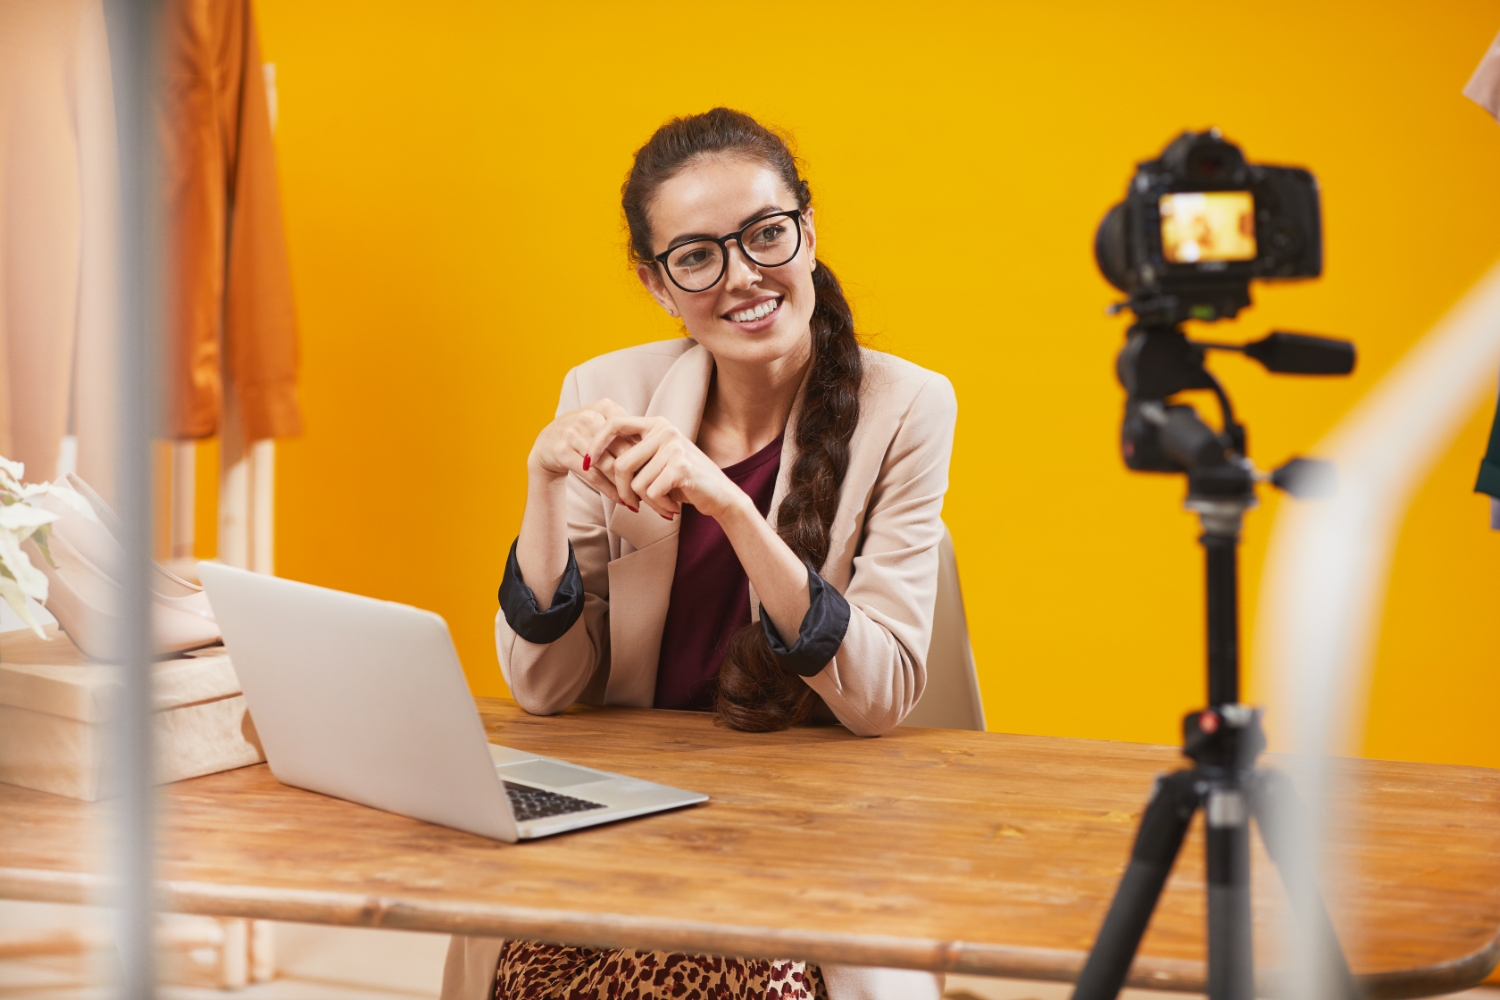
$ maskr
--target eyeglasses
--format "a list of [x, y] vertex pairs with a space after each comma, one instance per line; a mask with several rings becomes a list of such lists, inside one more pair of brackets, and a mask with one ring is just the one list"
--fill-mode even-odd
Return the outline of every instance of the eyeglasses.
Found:
[[723, 276], [727, 268], [729, 241], [737, 242], [745, 258], [762, 267], [778, 267], [790, 262], [799, 252], [801, 239], [800, 210], [766, 214], [751, 221], [741, 231], [718, 238], [701, 238], [685, 241], [655, 256], [672, 282], [685, 292], [696, 293], [712, 288]]

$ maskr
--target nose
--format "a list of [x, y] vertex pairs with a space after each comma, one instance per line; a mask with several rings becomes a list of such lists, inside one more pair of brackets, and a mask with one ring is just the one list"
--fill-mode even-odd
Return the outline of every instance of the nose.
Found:
[[[734, 240], [730, 245], [726, 245], [727, 262], [725, 280], [727, 290], [748, 287], [758, 281], [761, 274], [759, 267], [743, 250], [738, 240]], [[733, 250], [728, 249], [732, 244]]]

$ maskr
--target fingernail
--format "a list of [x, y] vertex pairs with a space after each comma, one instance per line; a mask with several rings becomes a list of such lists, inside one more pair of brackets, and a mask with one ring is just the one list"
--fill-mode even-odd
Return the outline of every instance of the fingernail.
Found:
[[665, 519], [669, 521], [673, 521], [673, 516], [666, 514], [662, 514], [663, 519]]
[[626, 505], [632, 512], [639, 513], [639, 508], [637, 507], [626, 504]]
[[583, 459], [582, 465], [583, 471], [587, 472], [591, 466], [591, 456], [586, 454]]

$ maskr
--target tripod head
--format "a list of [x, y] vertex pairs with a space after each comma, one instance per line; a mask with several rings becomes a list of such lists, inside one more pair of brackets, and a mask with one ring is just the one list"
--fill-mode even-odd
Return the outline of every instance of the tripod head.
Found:
[[[1189, 340], [1178, 326], [1139, 322], [1131, 327], [1117, 361], [1117, 374], [1127, 393], [1120, 445], [1127, 466], [1136, 471], [1187, 474], [1188, 484], [1187, 508], [1199, 515], [1207, 564], [1208, 644], [1208, 703], [1211, 709], [1238, 705], [1240, 693], [1238, 621], [1237, 550], [1243, 513], [1256, 504], [1255, 485], [1265, 481], [1299, 498], [1332, 493], [1335, 472], [1330, 463], [1295, 457], [1270, 473], [1257, 470], [1248, 457], [1247, 435], [1222, 384], [1204, 365], [1210, 350], [1238, 351], [1258, 361], [1271, 372], [1316, 375], [1348, 374], [1355, 365], [1354, 345], [1334, 339], [1278, 332], [1250, 344], [1236, 345]], [[1191, 405], [1174, 399], [1178, 393], [1199, 389], [1213, 391], [1220, 407], [1220, 425], [1217, 430], [1205, 422]], [[1229, 747], [1227, 730], [1212, 743]]]
[[[1117, 374], [1127, 396], [1121, 430], [1121, 450], [1127, 466], [1136, 471], [1187, 474], [1189, 486], [1189, 507], [1202, 513], [1237, 506], [1241, 512], [1254, 504], [1254, 484], [1263, 480], [1298, 497], [1322, 496], [1333, 489], [1333, 468], [1327, 463], [1295, 457], [1272, 472], [1259, 472], [1249, 460], [1246, 429], [1236, 418], [1228, 393], [1204, 363], [1210, 350], [1234, 351], [1253, 358], [1274, 374], [1340, 375], [1354, 370], [1355, 347], [1347, 341], [1277, 331], [1245, 346], [1188, 339], [1179, 326], [1138, 323], [1128, 329], [1126, 343], [1117, 358]], [[1213, 391], [1220, 407], [1220, 427], [1216, 430], [1204, 421], [1191, 405], [1172, 399], [1180, 392], [1194, 389]], [[1205, 531], [1215, 528], [1205, 518]]]

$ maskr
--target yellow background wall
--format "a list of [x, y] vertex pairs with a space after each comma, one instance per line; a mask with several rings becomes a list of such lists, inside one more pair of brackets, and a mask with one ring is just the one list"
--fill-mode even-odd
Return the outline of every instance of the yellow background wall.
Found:
[[[503, 692], [490, 635], [497, 583], [522, 510], [524, 457], [569, 367], [608, 349], [679, 335], [625, 268], [617, 193], [632, 152], [664, 118], [727, 103], [794, 132], [815, 191], [821, 254], [845, 280], [869, 343], [948, 374], [959, 392], [960, 420], [946, 517], [955, 536], [990, 724], [996, 730], [1174, 742], [1178, 717], [1202, 698], [1201, 559], [1179, 479], [1126, 474], [1115, 451], [1121, 394], [1111, 369], [1125, 323], [1102, 313], [1118, 296], [1095, 273], [1093, 229], [1132, 171], [1181, 129], [1219, 125], [1256, 160], [1312, 166], [1324, 185], [1327, 273], [1319, 282], [1257, 289], [1256, 307], [1215, 334], [1247, 340], [1274, 326], [1353, 337], [1362, 355], [1351, 380], [1276, 379], [1233, 357], [1216, 363], [1250, 427], [1252, 451], [1266, 465], [1311, 447], [1500, 254], [1500, 128], [1458, 93], [1500, 23], [1493, 3], [1261, 3], [1254, 8], [1157, 3], [1146, 17], [1119, 3], [815, 3], [697, 6], [690, 13], [648, 4], [328, 3], [259, 0], [264, 55], [278, 66], [280, 164], [303, 338], [307, 435], [279, 449], [277, 564], [283, 575], [432, 608], [450, 621], [475, 692]], [[1487, 503], [1470, 492], [1490, 414], [1479, 411], [1421, 490], [1399, 544], [1370, 705], [1368, 753], [1500, 766], [1491, 713], [1500, 696], [1500, 537], [1487, 531]], [[1259, 570], [1277, 499], [1249, 519], [1244, 586], [1249, 635]]]

